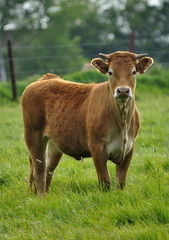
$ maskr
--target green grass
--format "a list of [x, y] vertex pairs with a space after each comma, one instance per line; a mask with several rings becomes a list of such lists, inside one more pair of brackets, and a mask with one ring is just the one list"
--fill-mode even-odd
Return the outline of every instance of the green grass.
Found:
[[165, 240], [169, 239], [169, 149], [168, 141], [169, 131], [169, 96], [162, 90], [155, 88], [151, 91], [143, 89], [140, 85], [137, 90], [137, 105], [140, 113], [141, 121], [141, 129], [136, 142], [135, 152], [128, 173], [126, 187], [123, 191], [116, 190], [114, 185], [115, 173], [115, 165], [109, 162], [108, 165], [112, 181], [111, 190], [107, 193], [99, 191], [97, 184], [97, 178], [92, 159], [86, 159], [82, 162], [76, 161], [68, 156], [64, 156], [55, 173], [49, 194], [43, 199], [37, 198], [34, 194], [29, 191], [27, 181], [29, 169], [28, 164], [27, 153], [23, 138], [23, 131], [20, 105], [17, 103], [0, 104], [0, 135], [1, 139], [0, 148], [0, 239], [7, 240], [39, 240], [43, 239], [52, 240], [86, 240], [90, 239], [95, 240]]

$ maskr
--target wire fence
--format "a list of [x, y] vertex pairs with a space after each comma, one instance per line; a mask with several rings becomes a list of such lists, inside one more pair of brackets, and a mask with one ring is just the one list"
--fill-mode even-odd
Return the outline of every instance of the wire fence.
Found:
[[[111, 45], [104, 42], [100, 42], [83, 44], [79, 44], [79, 47], [83, 49], [83, 51], [73, 55], [73, 45], [71, 44], [50, 45], [40, 46], [35, 45], [23, 46], [13, 46], [13, 60], [15, 69], [16, 79], [24, 79], [29, 76], [37, 74], [40, 75], [49, 72], [55, 73], [61, 75], [81, 70], [85, 62], [90, 62], [91, 58], [98, 57], [98, 52], [110, 53], [119, 50], [128, 50], [129, 40], [125, 39], [126, 40], [113, 41]], [[135, 52], [140, 53], [147, 52], [149, 56], [153, 57], [156, 63], [160, 63], [168, 67], [169, 65], [169, 45], [164, 47], [152, 48], [147, 48], [142, 45], [138, 45], [135, 42]], [[5, 46], [0, 48], [0, 79], [3, 80], [5, 74], [7, 80], [10, 76], [9, 63], [8, 65], [9, 59], [7, 52], [7, 48]], [[79, 62], [83, 57], [83, 61]]]

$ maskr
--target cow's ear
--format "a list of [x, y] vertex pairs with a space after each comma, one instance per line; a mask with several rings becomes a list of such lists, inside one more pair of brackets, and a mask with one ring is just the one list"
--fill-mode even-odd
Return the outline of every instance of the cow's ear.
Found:
[[147, 69], [148, 68], [154, 63], [154, 60], [151, 58], [149, 57], [145, 57], [143, 58], [137, 63], [136, 68], [138, 73], [143, 74]]
[[93, 66], [99, 71], [104, 74], [106, 74], [108, 71], [108, 63], [107, 63], [100, 58], [96, 58], [91, 61], [91, 65]]

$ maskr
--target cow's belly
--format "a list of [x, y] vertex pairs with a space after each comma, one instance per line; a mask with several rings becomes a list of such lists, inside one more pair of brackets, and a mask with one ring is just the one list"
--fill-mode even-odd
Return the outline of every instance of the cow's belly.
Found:
[[77, 160], [81, 160], [83, 158], [91, 157], [91, 154], [89, 149], [86, 143], [81, 139], [81, 141], [80, 142], [80, 138], [74, 139], [73, 137], [69, 138], [67, 134], [67, 137], [65, 138], [60, 137], [56, 138], [57, 137], [53, 138], [49, 137], [50, 141], [53, 142], [53, 143], [57, 149], [61, 152], [74, 158]]
[[72, 120], [71, 124], [65, 123], [64, 125], [60, 120], [56, 119], [57, 120], [51, 123], [53, 124], [48, 124], [48, 125], [45, 130], [45, 134], [54, 144], [59, 151], [65, 154], [73, 157], [78, 160], [83, 159], [81, 158], [91, 157], [91, 155], [87, 142], [86, 132], [84, 126], [76, 123], [77, 122]]
[[131, 138], [129, 137], [126, 138], [124, 142], [124, 139], [123, 142], [121, 137], [117, 138], [116, 138], [106, 144], [106, 150], [109, 160], [113, 161], [114, 163], [122, 161], [124, 159], [119, 159], [126, 155], [131, 151], [133, 144], [133, 142]]

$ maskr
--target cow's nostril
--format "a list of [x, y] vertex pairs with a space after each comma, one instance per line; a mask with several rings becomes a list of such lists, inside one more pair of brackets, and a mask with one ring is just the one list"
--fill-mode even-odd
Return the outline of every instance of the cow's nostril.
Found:
[[126, 90], [127, 95], [128, 94], [129, 94], [130, 91], [128, 87]]
[[119, 94], [121, 94], [121, 91], [119, 87], [117, 90], [118, 95]]

